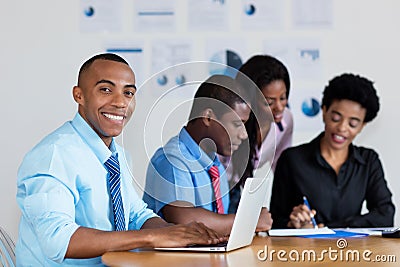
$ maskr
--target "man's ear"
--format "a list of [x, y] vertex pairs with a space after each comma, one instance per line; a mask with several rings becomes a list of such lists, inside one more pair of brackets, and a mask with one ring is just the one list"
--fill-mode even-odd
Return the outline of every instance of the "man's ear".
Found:
[[208, 127], [211, 125], [212, 120], [216, 119], [215, 118], [215, 115], [212, 109], [210, 108], [208, 108], [204, 110], [203, 111], [201, 114], [202, 120], [204, 124]]
[[79, 104], [83, 104], [84, 99], [82, 89], [80, 87], [76, 86], [74, 86], [73, 89], [73, 97], [76, 103], [77, 102]]

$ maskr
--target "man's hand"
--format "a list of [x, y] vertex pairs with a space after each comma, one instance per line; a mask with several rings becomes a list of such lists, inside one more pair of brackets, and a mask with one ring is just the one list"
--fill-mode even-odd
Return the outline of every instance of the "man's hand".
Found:
[[219, 234], [215, 231], [207, 227], [202, 223], [192, 222], [188, 224], [183, 224], [167, 227], [156, 229], [151, 229], [153, 237], [151, 241], [152, 247], [179, 247], [194, 244], [214, 244], [226, 241], [227, 237]]
[[261, 210], [260, 214], [256, 228], [256, 232], [258, 232], [267, 231], [271, 229], [272, 225], [272, 219], [271, 214], [268, 210], [268, 209], [263, 207]]

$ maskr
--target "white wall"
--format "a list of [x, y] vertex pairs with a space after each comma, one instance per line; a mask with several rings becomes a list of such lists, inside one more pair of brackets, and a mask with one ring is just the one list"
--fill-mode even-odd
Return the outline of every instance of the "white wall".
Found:
[[[58, 1], [45, 0], [41, 1], [24, 1], [5, 1], [0, 10], [0, 29], [1, 35], [0, 66], [2, 110], [3, 116], [1, 127], [2, 152], [0, 158], [2, 173], [0, 180], [0, 225], [8, 231], [16, 239], [20, 213], [15, 200], [17, 169], [25, 153], [45, 135], [72, 117], [76, 109], [71, 94], [72, 87], [75, 83], [78, 69], [84, 60], [103, 49], [104, 42], [111, 40], [141, 40], [150, 41], [155, 35], [134, 32], [130, 13], [133, 1], [123, 0], [125, 8], [124, 27], [122, 33], [102, 34], [82, 34], [79, 29], [79, 1], [62, 0]], [[400, 126], [397, 118], [400, 114], [397, 104], [400, 94], [398, 88], [398, 62], [400, 62], [400, 40], [398, 33], [400, 22], [400, 0], [334, 0], [334, 24], [332, 29], [318, 30], [293, 30], [288, 17], [283, 31], [275, 31], [250, 33], [232, 29], [222, 33], [195, 33], [182, 31], [182, 27], [177, 35], [165, 34], [165, 37], [185, 36], [204, 43], [205, 38], [216, 36], [229, 37], [239, 36], [250, 43], [251, 52], [256, 53], [262, 51], [261, 42], [270, 36], [281, 38], [297, 36], [317, 37], [322, 40], [322, 55], [324, 63], [323, 79], [320, 85], [321, 90], [327, 81], [335, 75], [345, 71], [350, 71], [364, 75], [375, 81], [381, 98], [382, 107], [377, 119], [367, 126], [355, 143], [373, 147], [379, 152], [384, 165], [388, 182], [393, 192], [396, 205], [400, 206], [400, 182], [397, 178], [397, 153], [400, 149], [400, 145], [396, 138]], [[307, 141], [317, 133], [295, 133], [295, 143]], [[232, 10], [239, 9], [238, 1], [231, 1]], [[187, 4], [183, 1], [179, 1], [181, 12]], [[400, 224], [400, 216], [396, 212], [396, 225]], [[289, 9], [291, 1], [285, 0], [285, 6]], [[144, 174], [144, 165], [140, 164], [141, 170]], [[184, 16], [181, 23], [185, 23]]]

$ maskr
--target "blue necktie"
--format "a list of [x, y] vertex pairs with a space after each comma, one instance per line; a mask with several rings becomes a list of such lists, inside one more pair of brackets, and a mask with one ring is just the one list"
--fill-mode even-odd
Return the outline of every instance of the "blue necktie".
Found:
[[105, 163], [105, 167], [107, 168], [109, 175], [109, 187], [112, 200], [115, 227], [116, 231], [125, 231], [125, 223], [123, 206], [120, 187], [120, 168], [117, 156], [111, 156]]

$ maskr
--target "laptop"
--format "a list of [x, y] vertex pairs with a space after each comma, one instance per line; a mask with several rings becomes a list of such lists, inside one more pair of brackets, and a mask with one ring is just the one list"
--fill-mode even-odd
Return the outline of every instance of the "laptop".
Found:
[[189, 251], [212, 252], [226, 252], [250, 245], [253, 239], [259, 216], [267, 191], [267, 181], [270, 176], [263, 178], [247, 178], [243, 189], [235, 218], [228, 241], [224, 243], [212, 245], [195, 245], [184, 247], [155, 248], [156, 250], [179, 251]]

